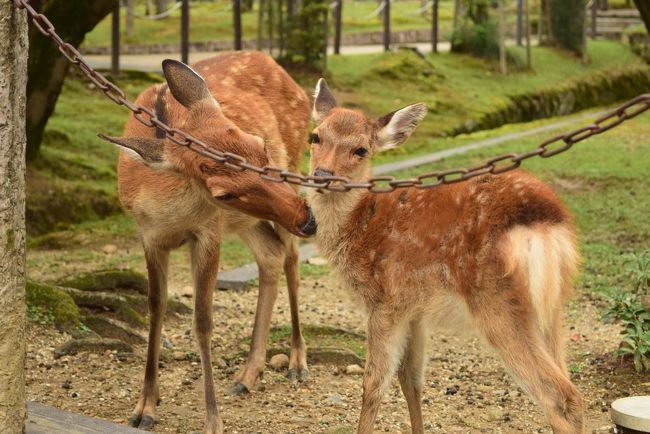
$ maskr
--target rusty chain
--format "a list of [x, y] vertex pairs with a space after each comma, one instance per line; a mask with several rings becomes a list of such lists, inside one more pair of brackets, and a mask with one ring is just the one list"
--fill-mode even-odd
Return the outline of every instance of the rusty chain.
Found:
[[509, 153], [492, 158], [480, 165], [469, 169], [463, 168], [428, 172], [409, 179], [397, 179], [392, 176], [375, 177], [363, 182], [353, 182], [347, 178], [334, 176], [315, 177], [290, 172], [281, 168], [268, 166], [260, 167], [251, 164], [242, 156], [213, 149], [203, 142], [180, 130], [167, 125], [157, 118], [152, 110], [132, 102], [127, 98], [125, 92], [91, 67], [76, 48], [59, 37], [50, 21], [31, 6], [27, 0], [12, 0], [17, 8], [26, 10], [32, 22], [37, 29], [56, 44], [60, 52], [73, 64], [77, 66], [92, 83], [96, 86], [112, 101], [129, 109], [137, 120], [147, 127], [158, 128], [165, 132], [166, 137], [174, 143], [220, 163], [233, 170], [241, 172], [247, 170], [258, 173], [262, 179], [274, 182], [285, 182], [302, 186], [340, 192], [349, 191], [353, 189], [364, 189], [376, 193], [384, 193], [410, 187], [425, 189], [464, 181], [474, 177], [486, 174], [500, 174], [518, 168], [522, 161], [535, 157], [548, 158], [566, 151], [575, 144], [595, 135], [601, 134], [650, 109], [650, 93], [643, 94], [628, 101], [619, 107], [586, 126], [569, 133], [557, 135], [541, 143], [536, 149], [521, 153]]

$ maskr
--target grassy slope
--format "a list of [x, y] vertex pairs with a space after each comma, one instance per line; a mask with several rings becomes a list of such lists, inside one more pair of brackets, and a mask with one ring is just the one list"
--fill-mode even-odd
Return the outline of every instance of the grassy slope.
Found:
[[533, 49], [532, 61], [534, 70], [530, 72], [514, 72], [504, 77], [495, 71], [496, 65], [470, 56], [446, 53], [427, 57], [426, 62], [413, 55], [395, 54], [375, 54], [350, 57], [334, 57], [329, 61], [333, 83], [340, 104], [355, 107], [359, 107], [371, 114], [379, 116], [411, 103], [424, 102], [429, 106], [429, 113], [410, 141], [410, 147], [385, 156], [381, 160], [399, 158], [428, 152], [449, 146], [447, 142], [439, 137], [441, 133], [469, 120], [506, 105], [509, 101], [508, 96], [546, 89], [570, 80], [576, 80], [585, 75], [643, 63], [623, 45], [610, 41], [597, 41], [589, 44], [590, 63], [585, 64], [567, 55], [548, 48], [539, 47]]
[[[192, 3], [190, 14], [190, 41], [195, 42], [211, 40], [227, 40], [233, 38], [231, 1], [217, 1], [202, 3]], [[123, 7], [122, 17], [122, 42], [142, 44], [171, 44], [178, 43], [180, 39], [180, 10], [175, 11], [168, 19], [155, 21], [138, 19], [135, 22], [133, 36], [127, 37], [125, 33], [125, 11]], [[353, 33], [383, 30], [381, 16], [366, 17], [376, 8], [378, 3], [374, 1], [344, 2], [342, 29], [344, 33]], [[429, 16], [424, 17], [416, 12], [421, 5], [420, 0], [403, 0], [391, 9], [391, 25], [393, 31], [416, 28], [430, 28]], [[91, 32], [86, 37], [84, 46], [110, 46], [111, 19], [109, 15]], [[242, 13], [242, 30], [244, 39], [255, 39], [257, 35], [257, 11]], [[441, 34], [444, 35], [450, 31], [453, 11], [453, 1], [443, 0], [440, 5], [440, 18]], [[143, 15], [145, 11], [143, 3], [136, 8], [137, 15]]]

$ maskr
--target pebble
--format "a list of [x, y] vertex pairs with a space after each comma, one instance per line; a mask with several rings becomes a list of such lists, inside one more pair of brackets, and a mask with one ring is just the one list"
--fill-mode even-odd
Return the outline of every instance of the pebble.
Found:
[[364, 372], [364, 368], [363, 368], [357, 364], [353, 364], [346, 366], [345, 371], [346, 374], [351, 375], [362, 375]]
[[116, 252], [118, 248], [117, 247], [116, 245], [112, 244], [107, 244], [102, 247], [102, 251], [106, 254], [112, 254]]
[[496, 421], [501, 420], [504, 414], [503, 410], [502, 410], [498, 408], [492, 408], [487, 411], [487, 419], [492, 422]]
[[217, 357], [214, 361], [214, 365], [218, 368], [223, 369], [227, 367], [227, 363], [226, 362], [223, 358]]
[[280, 370], [285, 368], [288, 367], [289, 363], [289, 359], [287, 355], [285, 354], [277, 354], [270, 358], [269, 364], [275, 371]]
[[319, 256], [315, 256], [315, 257], [310, 258], [307, 260], [308, 264], [313, 265], [326, 265], [328, 264], [327, 260], [323, 257]]
[[167, 349], [173, 349], [174, 347], [172, 341], [167, 338], [164, 338], [162, 342], [163, 347]]
[[194, 290], [193, 286], [188, 286], [190, 285], [182, 287], [179, 291], [179, 295], [183, 297], [187, 297], [189, 298], [193, 297], [194, 291]]
[[331, 405], [336, 406], [344, 404], [342, 396], [338, 393], [334, 393], [327, 398], [326, 402]]
[[174, 351], [172, 354], [172, 358], [177, 361], [181, 361], [186, 359], [186, 353], [181, 351]]

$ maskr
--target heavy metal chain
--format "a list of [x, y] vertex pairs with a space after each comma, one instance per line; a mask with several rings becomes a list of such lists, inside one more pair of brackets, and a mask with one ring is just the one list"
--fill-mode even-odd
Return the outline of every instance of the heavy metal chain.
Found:
[[92, 83], [98, 87], [112, 101], [129, 109], [137, 120], [148, 127], [158, 128], [165, 132], [166, 137], [177, 145], [186, 147], [199, 154], [216, 161], [233, 170], [241, 172], [247, 170], [258, 173], [262, 179], [274, 182], [285, 182], [302, 186], [340, 192], [349, 191], [353, 189], [364, 189], [376, 193], [384, 193], [411, 187], [422, 189], [460, 182], [485, 174], [500, 174], [518, 168], [524, 160], [535, 157], [548, 158], [566, 151], [575, 144], [595, 135], [601, 134], [633, 118], [650, 109], [650, 93], [643, 94], [629, 101], [607, 114], [599, 118], [591, 124], [569, 133], [557, 135], [541, 143], [536, 149], [522, 153], [509, 153], [495, 157], [476, 167], [427, 172], [413, 178], [405, 179], [397, 179], [392, 176], [375, 177], [363, 182], [353, 182], [347, 178], [334, 176], [315, 177], [290, 172], [281, 168], [268, 166], [260, 167], [251, 164], [242, 156], [227, 152], [222, 152], [212, 148], [203, 142], [180, 130], [166, 125], [150, 109], [134, 103], [127, 99], [125, 92], [91, 67], [75, 47], [64, 41], [56, 34], [54, 26], [45, 16], [34, 10], [27, 0], [12, 0], [16, 7], [27, 11], [32, 22], [39, 31], [54, 42], [62, 54], [82, 71]]

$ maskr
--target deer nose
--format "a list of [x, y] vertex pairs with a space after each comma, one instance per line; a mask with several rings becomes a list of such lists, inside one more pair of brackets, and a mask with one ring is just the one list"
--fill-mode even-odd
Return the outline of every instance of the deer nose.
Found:
[[324, 170], [319, 168], [317, 168], [314, 173], [314, 176], [319, 177], [324, 177], [333, 176], [333, 172], [328, 170]]
[[306, 235], [310, 236], [315, 234], [317, 229], [317, 224], [312, 211], [310, 207], [307, 207], [308, 218], [306, 223], [301, 227], [301, 232], [302, 232]]

